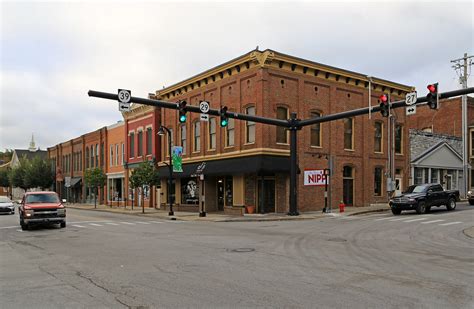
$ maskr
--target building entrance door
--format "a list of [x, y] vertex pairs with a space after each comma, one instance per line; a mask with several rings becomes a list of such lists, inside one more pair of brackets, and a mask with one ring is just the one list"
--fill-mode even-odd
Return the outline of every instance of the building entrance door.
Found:
[[262, 181], [260, 178], [258, 181], [258, 209], [257, 211], [261, 213], [263, 209], [263, 213], [270, 213], [275, 212], [275, 179], [264, 179], [262, 187]]
[[395, 195], [400, 195], [403, 189], [403, 184], [402, 179], [401, 177], [397, 177], [396, 179], [395, 177]]
[[218, 178], [217, 181], [217, 201], [218, 211], [223, 211], [224, 209], [224, 179], [222, 178]]

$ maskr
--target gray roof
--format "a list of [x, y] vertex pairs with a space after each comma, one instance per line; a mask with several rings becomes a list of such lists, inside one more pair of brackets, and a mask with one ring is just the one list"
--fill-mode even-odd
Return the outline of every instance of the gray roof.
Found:
[[428, 150], [436, 148], [439, 144], [446, 143], [454, 149], [460, 157], [462, 153], [462, 138], [453, 136], [434, 133], [426, 132], [418, 130], [410, 129], [409, 137], [410, 139], [410, 147], [411, 161], [415, 160], [419, 157], [427, 152]]
[[48, 157], [48, 152], [45, 150], [37, 150], [33, 152], [28, 150], [18, 149], [14, 149], [14, 152], [16, 152], [18, 159], [22, 159], [22, 158], [26, 157], [27, 160], [31, 160], [36, 157], [38, 156], [42, 159], [47, 159]]

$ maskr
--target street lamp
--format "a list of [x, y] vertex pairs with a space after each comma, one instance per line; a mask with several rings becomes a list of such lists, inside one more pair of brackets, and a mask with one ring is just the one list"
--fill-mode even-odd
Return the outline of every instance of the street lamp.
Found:
[[169, 160], [169, 164], [167, 164], [169, 169], [168, 188], [168, 194], [169, 212], [169, 216], [173, 216], [174, 214], [172, 206], [171, 194], [172, 178], [172, 172], [173, 174], [172, 165], [171, 142], [171, 130], [164, 126], [160, 126], [158, 132], [156, 133], [160, 136], [164, 136], [165, 134], [165, 130], [168, 135], [168, 146]]

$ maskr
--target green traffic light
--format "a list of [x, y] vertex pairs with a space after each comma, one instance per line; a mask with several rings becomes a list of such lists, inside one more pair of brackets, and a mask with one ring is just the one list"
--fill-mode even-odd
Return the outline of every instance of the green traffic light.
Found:
[[220, 121], [221, 127], [226, 127], [228, 124], [228, 119], [221, 119], [221, 123]]
[[180, 123], [182, 123], [186, 122], [186, 117], [187, 119], [186, 115], [180, 115], [179, 119]]

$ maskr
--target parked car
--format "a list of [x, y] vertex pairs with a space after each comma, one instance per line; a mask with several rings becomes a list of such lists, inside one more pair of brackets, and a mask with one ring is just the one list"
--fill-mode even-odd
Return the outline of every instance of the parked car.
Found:
[[4, 213], [13, 214], [15, 213], [15, 207], [13, 202], [6, 196], [0, 196], [0, 213]]
[[26, 192], [22, 200], [19, 209], [20, 223], [22, 230], [27, 230], [31, 225], [42, 224], [55, 224], [59, 223], [62, 228], [66, 227], [66, 210], [56, 192]]
[[468, 191], [467, 198], [468, 196], [468, 201], [470, 205], [474, 205], [474, 192], [472, 191]]
[[413, 185], [408, 187], [407, 190], [400, 195], [391, 199], [389, 204], [394, 215], [399, 215], [402, 210], [415, 210], [419, 215], [430, 211], [431, 207], [435, 206], [437, 207], [442, 206], [446, 206], [447, 210], [454, 210], [456, 207], [456, 203], [459, 199], [459, 190], [444, 190], [440, 184], [422, 184], [418, 185]]

